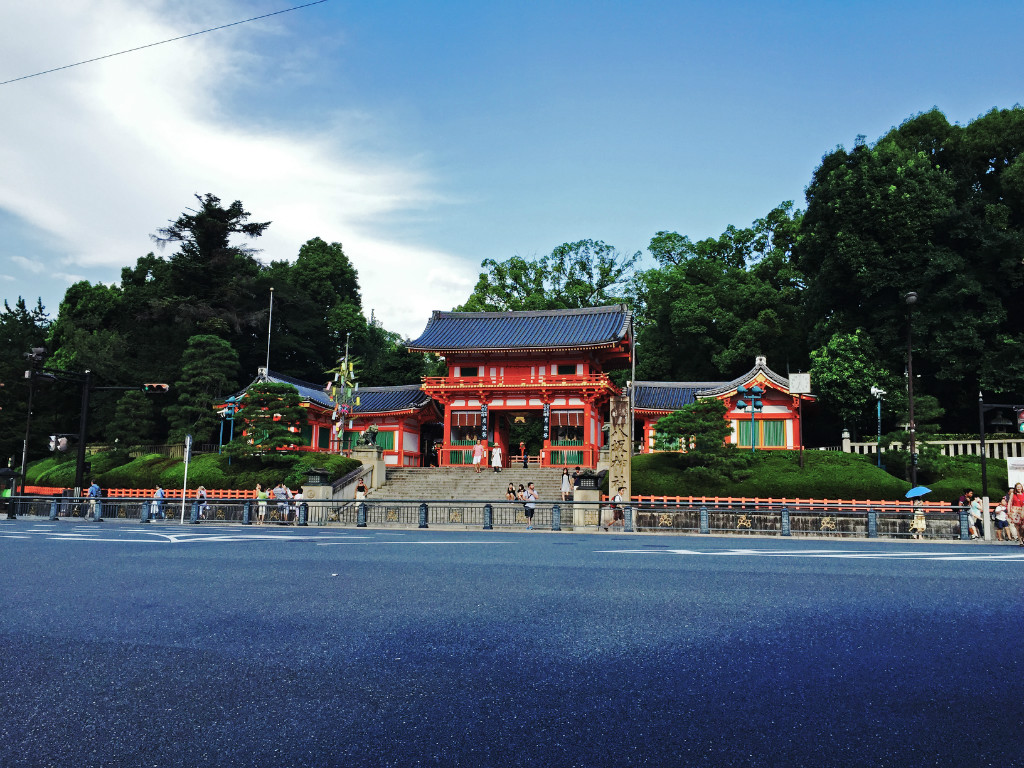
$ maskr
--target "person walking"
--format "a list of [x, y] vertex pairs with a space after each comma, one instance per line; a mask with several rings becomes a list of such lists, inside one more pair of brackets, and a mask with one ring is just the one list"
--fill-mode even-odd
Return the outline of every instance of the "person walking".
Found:
[[495, 444], [492, 451], [491, 458], [491, 464], [495, 473], [500, 472], [503, 464], [501, 447], [497, 444]]
[[923, 502], [920, 498], [914, 498], [913, 503], [914, 517], [910, 529], [913, 538], [917, 540], [922, 540], [926, 527], [925, 513], [924, 509]]
[[158, 484], [153, 496], [154, 501], [152, 503], [154, 519], [165, 519], [164, 508], [165, 490]]
[[612, 500], [611, 508], [612, 510], [612, 519], [609, 523], [609, 525], [604, 527], [604, 531], [609, 531], [610, 527], [618, 525], [624, 526], [624, 512], [621, 507], [623, 500], [623, 495], [626, 491], [626, 487], [619, 487], [616, 494]]
[[573, 492], [572, 480], [569, 474], [568, 468], [564, 468], [561, 478], [561, 494], [563, 502], [567, 502], [572, 498]]
[[997, 541], [1003, 541], [1005, 535], [1005, 540], [1009, 541], [1011, 537], [1008, 529], [1009, 525], [1006, 502], [1010, 495], [1009, 493], [1001, 502], [996, 505], [994, 512], [995, 535]]
[[360, 477], [357, 483], [355, 491], [355, 497], [358, 501], [366, 498], [367, 489], [365, 483], [364, 479]]
[[95, 517], [96, 506], [101, 493], [100, 487], [95, 479], [93, 479], [87, 492], [87, 496], [89, 500], [90, 510], [90, 516]]
[[481, 472], [482, 465], [484, 461], [486, 453], [486, 449], [482, 441], [478, 440], [473, 448], [472, 455], [472, 461], [474, 468], [474, 472], [478, 474]]
[[291, 494], [288, 488], [280, 481], [273, 490], [273, 495], [277, 503], [277, 508], [280, 519], [279, 523], [287, 524], [288, 520], [288, 500]]
[[1008, 499], [1008, 516], [1010, 524], [1010, 530], [1013, 537], [1019, 542], [1021, 546], [1024, 546], [1024, 535], [1022, 535], [1022, 529], [1024, 529], [1024, 484], [1020, 483], [1016, 483]]
[[207, 503], [207, 491], [204, 486], [200, 485], [197, 490], [197, 496], [199, 519], [206, 519], [206, 513], [209, 507]]
[[257, 483], [255, 488], [256, 493], [258, 516], [257, 525], [263, 525], [265, 521], [266, 510], [267, 506], [267, 500], [269, 496], [269, 492], [263, 488], [261, 484]]
[[529, 482], [527, 486], [526, 490], [523, 496], [524, 500], [525, 515], [527, 519], [527, 530], [533, 530], [532, 524], [535, 511], [536, 502], [539, 498], [533, 482]]
[[973, 496], [973, 491], [964, 492], [970, 496], [969, 507], [969, 515], [970, 533], [972, 539], [980, 539], [983, 535], [983, 523], [982, 502], [980, 498]]

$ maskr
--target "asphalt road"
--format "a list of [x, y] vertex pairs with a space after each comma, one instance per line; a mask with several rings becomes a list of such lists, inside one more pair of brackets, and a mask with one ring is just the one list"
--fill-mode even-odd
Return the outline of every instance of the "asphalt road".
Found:
[[994, 545], [762, 539], [731, 537], [272, 528], [18, 521], [0, 522], [0, 643], [0, 766], [998, 766], [1024, 765], [1024, 600], [1024, 548]]

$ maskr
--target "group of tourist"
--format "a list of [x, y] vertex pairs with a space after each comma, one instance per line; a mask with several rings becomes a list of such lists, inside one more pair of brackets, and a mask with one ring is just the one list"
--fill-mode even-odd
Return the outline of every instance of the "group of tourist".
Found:
[[[1019, 546], [1024, 546], [1024, 540], [1021, 535], [1024, 530], [1024, 484], [1016, 483], [992, 508], [990, 513], [994, 526], [996, 541], [1018, 542]], [[982, 501], [971, 489], [964, 489], [959, 500], [960, 508], [968, 508], [970, 534], [972, 540], [984, 537]]]
[[265, 524], [268, 505], [272, 498], [277, 508], [280, 524], [286, 524], [297, 520], [297, 513], [298, 503], [302, 498], [301, 490], [293, 492], [283, 482], [279, 482], [273, 489], [265, 489], [261, 484], [257, 483], [255, 491], [257, 504], [257, 525]]
[[524, 487], [523, 483], [516, 488], [514, 483], [509, 482], [505, 498], [509, 501], [517, 501], [524, 504], [524, 514], [527, 520], [527, 530], [533, 530], [532, 524], [536, 507], [536, 503], [539, 499], [539, 495], [536, 490], [534, 482], [530, 482]]
[[[475, 443], [472, 453], [472, 462], [475, 472], [479, 473], [485, 465], [487, 453], [487, 449], [485, 441], [481, 440]], [[491, 451], [491, 465], [495, 473], [500, 472], [503, 465], [503, 457], [501, 447], [495, 443]]]

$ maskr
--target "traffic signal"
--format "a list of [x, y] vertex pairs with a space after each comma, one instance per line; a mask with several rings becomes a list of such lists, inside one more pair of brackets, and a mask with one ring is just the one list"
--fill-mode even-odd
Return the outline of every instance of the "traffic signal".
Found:
[[1024, 408], [1016, 411], [1017, 416], [1018, 430], [1020, 433], [1024, 433]]
[[54, 452], [57, 448], [57, 435], [49, 435], [49, 450]]
[[62, 436], [57, 439], [56, 447], [58, 451], [63, 452], [67, 451], [69, 446], [69, 442], [67, 437]]
[[165, 383], [147, 383], [142, 385], [142, 391], [148, 393], [167, 393], [169, 390], [169, 385]]

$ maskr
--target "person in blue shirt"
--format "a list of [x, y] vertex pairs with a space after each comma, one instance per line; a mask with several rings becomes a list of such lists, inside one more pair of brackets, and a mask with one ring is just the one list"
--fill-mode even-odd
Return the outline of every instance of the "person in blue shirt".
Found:
[[87, 496], [89, 500], [90, 510], [90, 515], [94, 515], [96, 508], [97, 501], [101, 494], [100, 487], [94, 478], [87, 492]]
[[156, 485], [156, 490], [153, 496], [153, 510], [154, 518], [165, 519], [164, 508], [165, 491], [160, 485]]

